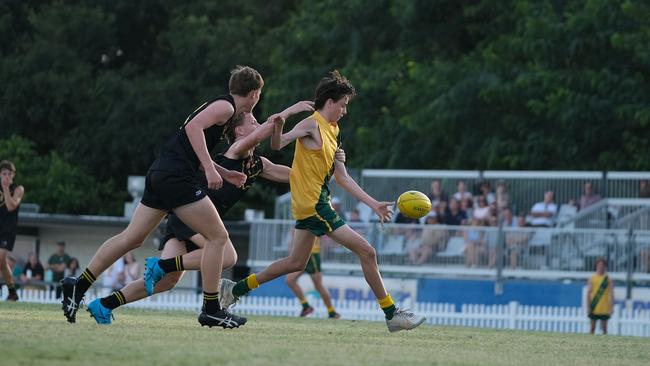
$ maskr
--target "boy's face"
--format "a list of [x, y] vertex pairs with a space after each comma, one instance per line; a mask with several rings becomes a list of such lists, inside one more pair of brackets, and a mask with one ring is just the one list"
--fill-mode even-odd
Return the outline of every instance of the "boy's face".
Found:
[[0, 179], [3, 181], [8, 180], [9, 184], [13, 182], [14, 174], [11, 170], [7, 169], [2, 169], [0, 172]]
[[345, 96], [340, 99], [340, 100], [336, 102], [332, 101], [331, 106], [332, 116], [334, 117], [334, 121], [337, 122], [344, 116], [347, 114], [347, 106], [349, 102], [349, 96]]

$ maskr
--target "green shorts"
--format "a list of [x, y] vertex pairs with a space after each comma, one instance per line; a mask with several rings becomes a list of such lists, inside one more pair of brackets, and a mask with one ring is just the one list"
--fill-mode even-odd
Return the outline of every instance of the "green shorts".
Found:
[[346, 223], [331, 206], [330, 203], [329, 198], [325, 199], [323, 196], [315, 206], [316, 214], [312, 216], [296, 221], [295, 229], [308, 230], [317, 236], [321, 236], [333, 231], [346, 224]]
[[589, 314], [589, 318], [592, 320], [605, 320], [605, 321], [610, 319], [610, 315], [604, 314]]
[[317, 273], [321, 272], [321, 258], [320, 253], [312, 253], [306, 266], [305, 271], [307, 273], [311, 275]]

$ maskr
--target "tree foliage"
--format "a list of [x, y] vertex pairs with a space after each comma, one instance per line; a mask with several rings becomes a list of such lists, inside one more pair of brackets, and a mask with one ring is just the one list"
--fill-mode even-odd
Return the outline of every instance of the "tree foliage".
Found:
[[[587, 0], [566, 2], [554, 0], [347, 0], [225, 1], [42, 1], [4, 0], [0, 7], [0, 80], [0, 128], [4, 146], [22, 145], [35, 161], [46, 160], [58, 169], [68, 169], [86, 183], [74, 188], [88, 198], [86, 205], [67, 205], [71, 189], [50, 190], [59, 196], [37, 196], [35, 187], [27, 188], [50, 210], [120, 213], [113, 199], [123, 194], [127, 174], [144, 174], [161, 144], [197, 105], [227, 90], [228, 71], [236, 64], [251, 64], [263, 73], [266, 83], [257, 114], [259, 120], [300, 99], [312, 99], [315, 84], [328, 70], [339, 69], [353, 81], [358, 93], [341, 125], [350, 166], [360, 168], [649, 170], [650, 164], [649, 124], [650, 114], [650, 4], [641, 0]], [[261, 149], [276, 161], [289, 163], [292, 151], [271, 152], [263, 145]], [[256, 202], [272, 202], [273, 190], [263, 189], [254, 194]], [[2, 157], [20, 161], [5, 148]], [[47, 181], [34, 177], [34, 184], [54, 184]], [[22, 138], [5, 141], [12, 134]]]

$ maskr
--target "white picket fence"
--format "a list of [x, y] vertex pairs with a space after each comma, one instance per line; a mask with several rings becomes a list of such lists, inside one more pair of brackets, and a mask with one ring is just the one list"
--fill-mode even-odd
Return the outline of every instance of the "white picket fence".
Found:
[[[467, 327], [572, 333], [586, 333], [590, 328], [583, 308], [575, 307], [525, 306], [512, 302], [505, 305], [462, 305], [459, 312], [454, 304], [430, 303], [404, 303], [400, 305], [426, 316], [428, 324]], [[236, 305], [235, 312], [248, 315], [275, 316], [296, 316], [301, 308], [297, 299], [280, 297], [245, 297]], [[617, 306], [609, 323], [609, 334], [616, 335], [650, 337], [650, 310], [628, 310]], [[202, 295], [189, 291], [174, 291], [161, 294], [127, 305], [134, 308], [193, 311], [198, 313], [202, 300]], [[346, 300], [333, 302], [343, 319], [377, 321], [383, 321], [384, 317], [375, 301], [355, 301]], [[61, 299], [56, 299], [54, 290], [19, 290], [20, 301], [34, 303], [60, 303]], [[318, 309], [312, 317], [323, 318], [327, 316], [324, 305], [319, 300], [311, 304]], [[98, 296], [103, 296], [109, 292], [103, 290], [89, 291], [86, 297], [87, 303]], [[6, 297], [6, 289], [3, 288], [3, 297]]]

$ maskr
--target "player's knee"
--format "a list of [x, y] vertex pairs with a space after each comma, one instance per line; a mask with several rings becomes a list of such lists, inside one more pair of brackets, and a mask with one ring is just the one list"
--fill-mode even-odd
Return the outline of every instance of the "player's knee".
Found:
[[218, 231], [213, 231], [205, 234], [205, 236], [207, 240], [207, 245], [212, 245], [225, 246], [229, 239], [229, 236], [227, 231], [223, 230], [216, 230]]
[[304, 271], [306, 267], [308, 262], [300, 259], [293, 259], [289, 261], [289, 271], [291, 272]]
[[223, 270], [231, 268], [236, 264], [237, 260], [237, 256], [236, 254], [233, 256], [224, 257], [222, 268]]
[[360, 250], [358, 254], [359, 254], [360, 260], [368, 262], [376, 262], [377, 257], [375, 249], [371, 246], [367, 245]]

